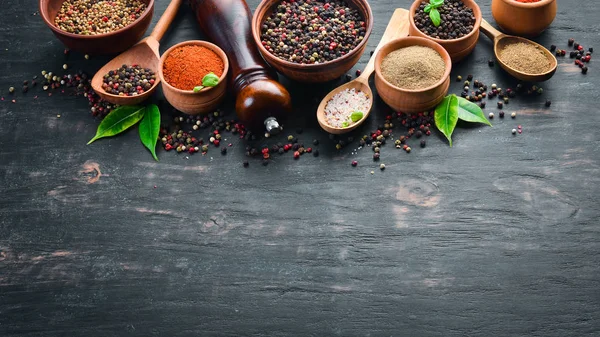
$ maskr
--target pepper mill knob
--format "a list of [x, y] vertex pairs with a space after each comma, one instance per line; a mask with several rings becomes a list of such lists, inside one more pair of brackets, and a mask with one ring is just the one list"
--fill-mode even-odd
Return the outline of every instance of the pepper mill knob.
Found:
[[242, 89], [237, 96], [236, 105], [236, 111], [241, 122], [251, 129], [258, 130], [266, 128], [266, 131], [272, 134], [279, 133], [282, 129], [277, 120], [286, 116], [291, 110], [291, 101], [290, 94], [279, 82], [265, 78], [250, 83]]

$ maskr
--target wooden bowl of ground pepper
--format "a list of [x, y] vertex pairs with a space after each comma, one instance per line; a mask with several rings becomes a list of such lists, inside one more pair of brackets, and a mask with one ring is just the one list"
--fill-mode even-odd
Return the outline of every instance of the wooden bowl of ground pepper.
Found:
[[441, 23], [437, 28], [432, 22], [428, 13], [424, 13], [424, 9], [430, 2], [426, 0], [416, 0], [412, 5], [409, 11], [409, 35], [419, 37], [427, 38], [439, 44], [447, 50], [451, 58], [453, 63], [458, 62], [471, 53], [477, 44], [482, 16], [481, 10], [474, 0], [461, 0], [445, 1], [442, 7], [437, 9], [440, 13]]
[[115, 54], [127, 50], [142, 38], [151, 22], [154, 11], [154, 0], [122, 0], [117, 2], [111, 1], [75, 0], [40, 0], [39, 8], [42, 19], [60, 41], [69, 49], [88, 54]]
[[252, 32], [254, 40], [263, 58], [278, 71], [287, 77], [296, 81], [313, 83], [326, 82], [338, 78], [348, 71], [358, 62], [364, 51], [373, 27], [374, 18], [367, 0], [315, 0], [309, 1], [263, 0], [256, 9], [252, 22]]
[[557, 9], [557, 4], [556, 0], [492, 0], [492, 14], [497, 24], [505, 31], [514, 35], [530, 37], [534, 37], [542, 33], [553, 21], [556, 15]]
[[407, 37], [390, 41], [380, 49], [375, 58], [375, 84], [378, 93], [382, 100], [397, 112], [413, 113], [426, 111], [438, 105], [446, 95], [450, 84], [450, 75], [452, 63], [449, 53], [439, 44], [429, 39], [417, 37]]
[[[221, 103], [226, 94], [229, 63], [225, 52], [217, 46], [205, 41], [194, 40], [182, 42], [173, 46], [162, 55], [158, 69], [158, 74], [164, 95], [168, 102], [179, 111], [192, 115], [211, 112]], [[199, 90], [193, 90], [203, 84], [203, 78], [211, 72], [220, 78], [215, 86], [207, 86]]]

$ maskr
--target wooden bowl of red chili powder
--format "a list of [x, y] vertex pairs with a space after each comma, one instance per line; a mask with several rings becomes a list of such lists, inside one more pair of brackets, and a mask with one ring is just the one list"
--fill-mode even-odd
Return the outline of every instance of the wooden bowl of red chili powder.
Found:
[[[226, 81], [229, 65], [227, 57], [223, 50], [211, 43], [205, 41], [193, 40], [177, 44], [170, 48], [162, 55], [159, 66], [158, 73], [165, 98], [176, 109], [188, 114], [197, 114], [211, 112], [219, 105], [225, 96], [227, 85]], [[211, 72], [219, 77], [218, 85], [211, 87], [206, 87], [195, 93], [194, 88], [202, 85], [203, 78]]]

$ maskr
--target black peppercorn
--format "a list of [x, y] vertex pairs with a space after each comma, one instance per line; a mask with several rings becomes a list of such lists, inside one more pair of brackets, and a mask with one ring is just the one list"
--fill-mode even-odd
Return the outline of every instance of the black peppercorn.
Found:
[[469, 74], [467, 77], [467, 80], [470, 81], [473, 79], [473, 75]]
[[243, 167], [247, 167], [246, 168], [249, 166], [249, 162], [247, 161], [243, 161]]
[[568, 46], [573, 46], [574, 42], [574, 39], [573, 38], [569, 38], [568, 41]]
[[584, 66], [581, 68], [582, 74], [587, 74], [588, 68], [587, 66]]
[[503, 103], [504, 102], [501, 101], [497, 102], [497, 107], [500, 109], [504, 108], [503, 107]]
[[593, 48], [591, 47], [587, 50], [591, 53], [593, 53]]
[[556, 50], [556, 45], [551, 45], [550, 47], [550, 51], [553, 52]]
[[314, 157], [318, 157], [319, 156], [319, 152], [318, 149], [314, 149], [313, 151], [313, 155]]
[[345, 76], [345, 80], [347, 81], [351, 81], [352, 80], [352, 76], [350, 74], [346, 74]]
[[482, 109], [486, 107], [486, 103], [487, 102], [484, 101], [480, 102], [480, 108], [482, 108]]
[[546, 107], [550, 107], [551, 105], [551, 101], [550, 100], [546, 100], [545, 105]]
[[420, 146], [421, 148], [425, 148], [426, 146], [426, 139], [425, 141], [424, 139], [420, 141]]
[[488, 65], [489, 67], [493, 67], [494, 65], [494, 61], [493, 59], [489, 59], [488, 61]]
[[575, 41], [573, 45], [574, 49], [578, 49], [579, 45], [580, 44], [576, 42]]
[[504, 111], [500, 111], [499, 113], [499, 117], [502, 118], [504, 118], [505, 114], [505, 112]]

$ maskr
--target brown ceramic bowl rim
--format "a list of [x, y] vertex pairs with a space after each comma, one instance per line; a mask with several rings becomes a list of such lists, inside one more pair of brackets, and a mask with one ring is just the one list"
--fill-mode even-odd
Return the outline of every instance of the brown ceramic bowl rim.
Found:
[[[160, 59], [158, 67], [158, 74], [160, 81], [170, 89], [176, 92], [183, 94], [188, 94], [198, 95], [205, 92], [215, 88], [220, 84], [225, 81], [228, 73], [229, 64], [228, 59], [225, 53], [221, 48], [214, 44], [206, 41], [200, 40], [187, 40], [174, 45], [164, 52]], [[222, 74], [219, 78], [217, 86], [211, 87], [205, 87], [197, 93], [192, 90], [183, 90], [175, 87], [171, 85], [165, 80], [163, 72], [163, 68], [164, 62], [169, 54], [175, 49], [187, 45], [194, 45], [206, 47], [212, 50], [223, 60], [224, 66], [224, 70]]]
[[[473, 0], [460, 0], [466, 5], [468, 3], [473, 5], [468, 7], [473, 8], [476, 20], [472, 31], [468, 34], [462, 37], [455, 39], [447, 39], [447, 40], [430, 37], [430, 36], [424, 33], [418, 28], [414, 22], [414, 14], [416, 10], [419, 5], [423, 0], [415, 0], [411, 6], [409, 12], [409, 19], [410, 25], [414, 27], [418, 31], [429, 39], [441, 44], [453, 42], [458, 42], [466, 40], [479, 31], [482, 18], [482, 14], [480, 9], [477, 3]], [[543, 0], [541, 1], [547, 1]]]
[[[387, 43], [381, 48], [376, 56], [375, 63], [375, 71], [377, 76], [387, 85], [398, 91], [408, 93], [423, 93], [441, 86], [449, 77], [451, 72], [452, 64], [451, 58], [448, 52], [440, 44], [426, 38], [411, 36], [396, 39]], [[410, 42], [405, 46], [391, 50], [388, 54], [393, 51], [403, 48], [413, 46], [422, 46], [431, 48], [438, 53], [445, 63], [445, 71], [440, 80], [436, 82], [431, 86], [419, 89], [408, 89], [399, 87], [386, 80], [381, 71], [381, 64], [383, 60], [382, 51], [386, 49], [389, 46], [400, 42], [406, 41]], [[439, 48], [435, 48], [436, 44]]]
[[[252, 23], [251, 27], [254, 40], [260, 51], [264, 54], [270, 55], [277, 60], [276, 62], [286, 67], [296, 69], [313, 69], [325, 66], [351, 58], [354, 55], [366, 44], [374, 26], [374, 19], [371, 7], [367, 0], [358, 0], [367, 7], [368, 20], [366, 23], [366, 31], [362, 41], [354, 48], [351, 51], [340, 57], [326, 62], [315, 64], [300, 64], [282, 59], [267, 50], [262, 44], [260, 38], [260, 26], [261, 26], [265, 16], [259, 18], [257, 14], [263, 7], [267, 7], [267, 12], [278, 3], [282, 2], [284, 0], [262, 0], [256, 9], [252, 19]], [[343, 2], [349, 3], [347, 0]]]
[[555, 0], [541, 0], [537, 2], [529, 3], [524, 3], [514, 0], [500, 0], [511, 6], [523, 8], [535, 8], [542, 7], [549, 4], [553, 2], [555, 2]]
[[[154, 0], [148, 0], [148, 4], [146, 9], [138, 19], [126, 26], [116, 31], [111, 32], [102, 34], [94, 35], [85, 35], [70, 33], [63, 30], [57, 27], [48, 17], [47, 10], [41, 6], [43, 2], [48, 3], [55, 0], [39, 0], [39, 10], [43, 20], [50, 29], [59, 34], [73, 38], [85, 40], [97, 39], [107, 37], [114, 36], [118, 34], [123, 33], [125, 30], [130, 29], [137, 24], [143, 21], [143, 19], [151, 13], [154, 6]], [[62, 0], [63, 2], [67, 0]]]

